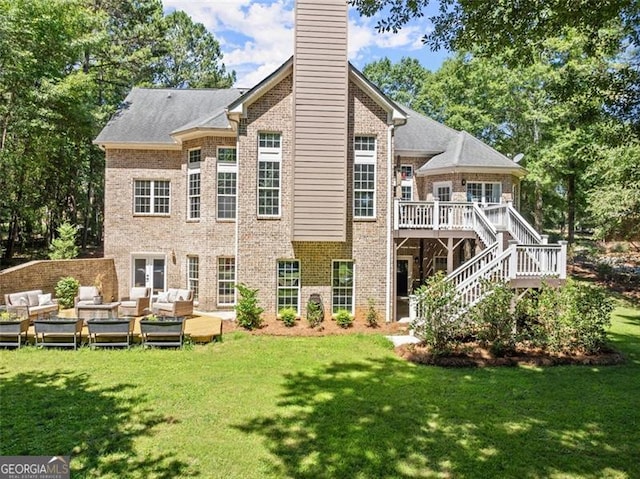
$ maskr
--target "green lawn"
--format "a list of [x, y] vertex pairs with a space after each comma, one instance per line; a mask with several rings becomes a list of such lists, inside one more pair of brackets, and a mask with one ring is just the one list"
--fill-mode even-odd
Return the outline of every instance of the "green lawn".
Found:
[[0, 455], [72, 455], [73, 477], [150, 478], [198, 477], [205, 478], [414, 478], [437, 477], [472, 478], [640, 478], [640, 310], [618, 308], [610, 337], [629, 359], [625, 365], [606, 367], [497, 368], [456, 370], [414, 366], [396, 358], [383, 337], [361, 335], [312, 338], [250, 336], [240, 333], [226, 335], [223, 342], [184, 350], [76, 351], [40, 350], [0, 351]]

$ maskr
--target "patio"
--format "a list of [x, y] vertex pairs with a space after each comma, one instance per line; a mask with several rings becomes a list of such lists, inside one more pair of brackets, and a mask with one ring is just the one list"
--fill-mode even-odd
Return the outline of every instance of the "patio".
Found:
[[[185, 337], [190, 339], [193, 343], [208, 343], [217, 339], [221, 340], [224, 319], [216, 316], [200, 315], [194, 315], [185, 320]], [[133, 334], [133, 340], [134, 344], [139, 344], [141, 340], [140, 325], [141, 316], [135, 318]], [[27, 334], [27, 344], [35, 344], [35, 333], [34, 326], [30, 324]], [[74, 318], [75, 314], [73, 308], [59, 311], [58, 318]], [[82, 327], [81, 340], [81, 344], [88, 344], [89, 340], [89, 332], [86, 324]]]

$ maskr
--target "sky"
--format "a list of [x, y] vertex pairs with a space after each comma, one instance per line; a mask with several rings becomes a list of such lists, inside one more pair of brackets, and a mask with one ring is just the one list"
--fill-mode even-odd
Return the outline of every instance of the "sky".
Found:
[[[275, 70], [293, 54], [293, 40], [294, 0], [164, 0], [165, 14], [175, 10], [183, 10], [196, 22], [202, 23], [214, 36], [220, 44], [223, 55], [223, 61], [228, 71], [235, 70], [237, 76], [236, 87], [251, 88]], [[412, 22], [397, 33], [378, 33], [375, 28], [376, 17], [369, 18], [361, 17], [357, 11], [349, 7], [349, 59], [359, 70], [369, 63], [387, 57], [396, 63], [403, 57], [417, 58], [423, 66], [435, 71], [449, 54], [445, 51], [433, 52], [421, 42], [422, 35], [430, 30], [429, 12], [422, 18]]]

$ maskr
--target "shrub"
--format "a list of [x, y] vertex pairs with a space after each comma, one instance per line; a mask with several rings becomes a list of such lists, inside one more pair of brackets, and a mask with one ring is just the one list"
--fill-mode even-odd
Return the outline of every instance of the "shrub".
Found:
[[70, 308], [74, 306], [74, 300], [77, 295], [80, 284], [79, 281], [72, 277], [62, 277], [57, 283], [55, 287], [55, 295], [61, 307], [64, 309]]
[[294, 326], [296, 320], [297, 314], [294, 309], [289, 307], [290, 308], [284, 308], [279, 311], [279, 315], [285, 326], [290, 327]]
[[53, 260], [64, 259], [72, 259], [77, 257], [79, 252], [78, 248], [76, 244], [77, 228], [69, 223], [63, 223], [57, 228], [58, 238], [53, 239], [49, 248], [50, 249], [49, 258]]
[[459, 321], [460, 301], [454, 285], [446, 279], [444, 273], [439, 272], [427, 280], [426, 284], [422, 286], [416, 291], [418, 316], [412, 323], [412, 328], [416, 336], [432, 348], [433, 355], [443, 354], [449, 351], [452, 342], [460, 328]]
[[368, 298], [368, 308], [366, 316], [366, 322], [368, 326], [374, 328], [378, 326], [378, 314], [375, 308], [375, 302], [372, 298]]
[[342, 328], [347, 328], [351, 326], [353, 322], [353, 316], [348, 310], [341, 309], [336, 312], [335, 319], [337, 324]]
[[255, 329], [261, 326], [262, 322], [261, 314], [263, 313], [264, 309], [258, 306], [258, 302], [257, 295], [258, 289], [252, 289], [243, 284], [237, 284], [236, 287], [240, 295], [240, 299], [235, 307], [237, 321], [240, 326], [246, 329], [251, 330]]
[[544, 285], [537, 297], [536, 305], [530, 307], [528, 320], [529, 330], [535, 333], [534, 337], [540, 346], [544, 346], [553, 351], [572, 351], [579, 350], [589, 353], [595, 353], [602, 349], [606, 341], [606, 329], [610, 323], [610, 314], [613, 309], [613, 303], [604, 289], [568, 280], [564, 287], [556, 289]]
[[324, 318], [323, 316], [322, 305], [317, 301], [312, 298], [311, 297], [307, 303], [306, 310], [306, 315], [308, 323], [310, 327], [314, 328], [318, 326], [323, 322]]
[[613, 309], [613, 303], [611, 299], [603, 288], [588, 285], [569, 280], [561, 291], [561, 309], [558, 319], [562, 324], [561, 330], [563, 331], [562, 346], [566, 348], [583, 350], [587, 353], [595, 353], [601, 350], [606, 341], [606, 330], [610, 325], [610, 315]]
[[515, 348], [515, 317], [512, 311], [512, 304], [514, 297], [514, 293], [505, 282], [492, 282], [485, 280], [483, 284], [484, 295], [482, 300], [472, 308], [470, 314], [479, 329], [478, 334], [480, 340], [490, 343], [492, 352], [496, 354], [502, 354], [511, 351]]

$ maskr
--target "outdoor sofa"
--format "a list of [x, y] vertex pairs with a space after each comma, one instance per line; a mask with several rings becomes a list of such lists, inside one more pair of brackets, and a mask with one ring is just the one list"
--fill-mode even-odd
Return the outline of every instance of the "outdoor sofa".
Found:
[[169, 288], [166, 292], [158, 293], [157, 297], [152, 304], [152, 313], [159, 316], [172, 316], [176, 317], [181, 316], [189, 316], [193, 314], [193, 290]]
[[43, 290], [33, 290], [29, 291], [5, 294], [5, 304], [8, 312], [16, 315], [20, 317], [27, 318], [31, 321], [45, 315], [49, 316], [52, 313], [57, 313], [59, 308], [57, 300], [52, 298], [51, 293], [43, 294]]

